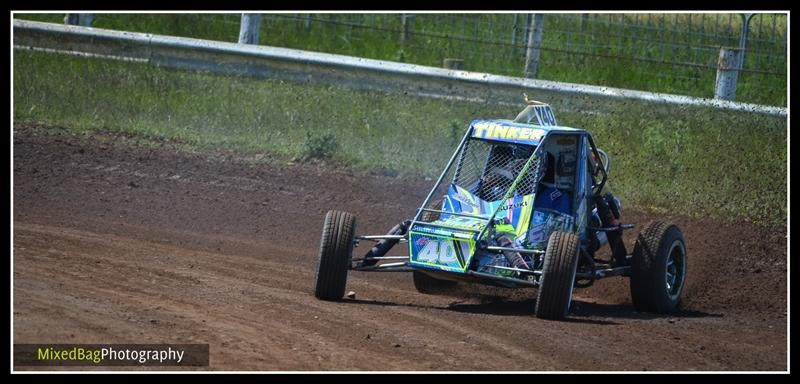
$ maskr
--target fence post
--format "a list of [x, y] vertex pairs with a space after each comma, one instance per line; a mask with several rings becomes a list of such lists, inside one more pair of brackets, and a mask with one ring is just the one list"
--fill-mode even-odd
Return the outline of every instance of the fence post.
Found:
[[583, 13], [580, 17], [580, 30], [582, 31], [584, 30], [586, 25], [588, 22], [589, 18], [589, 14]]
[[90, 13], [71, 13], [65, 15], [64, 23], [70, 25], [77, 25], [87, 27], [91, 27], [93, 20], [93, 15]]
[[526, 52], [526, 59], [524, 72], [526, 78], [536, 78], [538, 75], [540, 52], [543, 29], [543, 14], [533, 14], [530, 18], [531, 22], [529, 29], [528, 45]]
[[519, 27], [518, 24], [518, 20], [519, 14], [514, 14], [514, 19], [513, 17], [514, 22], [512, 30], [511, 39], [511, 46], [512, 52], [514, 52], [516, 47], [516, 37], [517, 31]]
[[401, 36], [401, 41], [406, 42], [410, 40], [410, 35], [411, 23], [413, 15], [405, 14], [401, 14], [401, 25], [402, 29]]
[[745, 51], [747, 43], [749, 31], [749, 24], [752, 18], [756, 14], [752, 13], [747, 14], [741, 14], [742, 20], [742, 26], [740, 36], [740, 45], [739, 43], [740, 54], [739, 61], [740, 59], [739, 69], [744, 69], [744, 65]]
[[715, 99], [729, 100], [731, 101], [735, 100], [736, 86], [740, 62], [739, 55], [743, 52], [735, 48], [723, 48], [720, 49], [715, 88]]
[[237, 41], [241, 44], [252, 44], [259, 45], [259, 36], [261, 21], [261, 14], [249, 14], [243, 13], [241, 17], [239, 40]]
[[462, 70], [463, 70], [464, 66], [464, 62], [462, 59], [446, 58], [443, 61], [443, 67], [447, 69]]

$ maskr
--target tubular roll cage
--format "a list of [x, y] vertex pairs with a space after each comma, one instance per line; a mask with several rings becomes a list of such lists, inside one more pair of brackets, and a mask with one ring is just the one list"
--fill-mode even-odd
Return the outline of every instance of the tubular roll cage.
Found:
[[[471, 126], [467, 131], [456, 150], [449, 160], [446, 166], [420, 207], [411, 223], [408, 231], [409, 233], [415, 224], [427, 224], [418, 220], [424, 211], [433, 212], [445, 213], [457, 216], [463, 216], [487, 220], [482, 225], [482, 230], [469, 229], [450, 227], [439, 224], [435, 224], [438, 227], [463, 231], [478, 232], [477, 240], [481, 239], [501, 209], [499, 205], [489, 217], [485, 216], [441, 211], [425, 208], [429, 203], [435, 192], [440, 185], [468, 140], [472, 134], [474, 127]], [[546, 141], [552, 133], [581, 136], [585, 134], [588, 138], [591, 149], [599, 166], [599, 170], [603, 173], [600, 183], [595, 186], [596, 190], [592, 192], [596, 195], [600, 194], [607, 179], [607, 169], [600, 154], [597, 150], [591, 135], [583, 131], [574, 132], [553, 130], [546, 133], [539, 141], [540, 144]], [[501, 200], [506, 200], [512, 197], [517, 187], [528, 171], [531, 164], [538, 156], [542, 149], [542, 145], [537, 145], [535, 150], [526, 163]], [[460, 168], [460, 158], [458, 166], [454, 174], [458, 175]]]
[[[485, 220], [481, 229], [454, 227], [435, 223], [436, 227], [468, 232], [478, 232], [477, 240], [483, 238], [487, 230], [491, 225], [500, 210], [500, 206], [489, 216], [461, 213], [425, 208], [430, 202], [435, 192], [439, 187], [473, 133], [474, 127], [470, 126], [462, 138], [457, 148], [411, 221], [405, 235], [364, 235], [356, 236], [354, 242], [357, 246], [360, 240], [376, 241], [381, 240], [394, 240], [402, 242], [408, 241], [408, 235], [416, 224], [430, 224], [419, 221], [423, 212], [446, 213], [450, 215], [468, 217]], [[592, 135], [584, 131], [566, 131], [550, 130], [540, 139], [539, 143], [501, 200], [506, 200], [512, 197], [517, 187], [529, 170], [531, 165], [541, 152], [543, 143], [548, 139], [551, 134], [560, 134], [581, 136], [585, 135], [588, 139], [589, 146], [594, 156], [594, 160], [597, 165], [597, 172], [602, 172], [602, 177], [599, 183], [593, 185], [593, 195], [597, 196], [601, 193], [608, 178], [607, 156], [601, 156], [594, 142]], [[409, 256], [382, 256], [378, 257], [370, 257], [371, 260], [406, 260], [401, 262], [378, 264], [353, 269], [361, 271], [388, 272], [408, 272], [419, 270], [410, 266], [408, 262]], [[538, 281], [517, 279], [487, 273], [468, 270], [466, 275], [459, 276], [459, 280], [466, 280], [481, 281], [487, 279], [500, 283], [506, 283], [534, 287], [538, 286]], [[593, 269], [592, 273], [576, 273], [576, 279], [596, 279], [624, 274], [628, 272], [628, 268], [610, 268], [597, 270]], [[486, 245], [478, 240], [478, 245], [483, 249], [496, 252], [507, 251], [536, 254], [544, 254], [546, 251], [512, 248]], [[523, 271], [531, 275], [540, 275], [542, 271]], [[434, 271], [426, 271], [435, 274], [446, 274], [446, 272]], [[460, 171], [461, 159], [459, 159], [459, 166], [456, 170], [456, 175]], [[597, 230], [612, 230], [617, 228], [600, 228]], [[351, 260], [362, 262], [365, 258]]]

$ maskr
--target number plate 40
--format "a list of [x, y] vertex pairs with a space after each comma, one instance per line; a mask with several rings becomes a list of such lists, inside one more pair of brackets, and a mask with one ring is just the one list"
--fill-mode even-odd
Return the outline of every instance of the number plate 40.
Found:
[[419, 252], [417, 257], [417, 261], [437, 264], [448, 265], [458, 261], [452, 241], [440, 240], [429, 240]]

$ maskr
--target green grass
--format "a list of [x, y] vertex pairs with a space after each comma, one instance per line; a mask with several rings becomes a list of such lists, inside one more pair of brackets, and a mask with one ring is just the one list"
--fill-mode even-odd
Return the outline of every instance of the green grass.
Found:
[[[580, 15], [546, 14], [539, 77], [543, 79], [713, 98], [719, 46], [737, 46], [741, 19], [736, 14], [594, 14], [582, 25]], [[310, 15], [274, 14], [264, 16], [261, 32], [261, 44], [436, 66], [441, 66], [444, 58], [463, 58], [467, 70], [523, 77], [524, 59], [523, 30], [518, 30], [513, 46], [510, 41], [514, 14], [418, 14], [411, 21], [412, 38], [404, 43], [400, 38], [400, 14], [316, 14]], [[787, 97], [786, 16], [776, 17], [774, 26], [769, 15], [758, 15], [752, 20], [745, 69], [774, 72], [746, 72], [740, 75], [737, 90], [737, 101], [785, 106]], [[95, 14], [94, 27], [236, 42], [238, 37], [239, 14]], [[62, 23], [64, 14], [15, 14], [19, 18]], [[712, 68], [670, 64], [675, 62], [703, 64]], [[618, 58], [635, 56], [653, 60], [646, 62]], [[524, 14], [516, 19], [520, 27], [525, 22]], [[478, 43], [469, 39], [495, 42], [491, 44]], [[360, 28], [349, 24], [365, 25], [370, 28]], [[312, 16], [312, 21], [307, 25], [306, 16]], [[662, 40], [675, 45], [662, 45]], [[690, 29], [694, 34], [682, 33]]]
[[[474, 118], [513, 118], [520, 108], [415, 97], [356, 90], [170, 70], [139, 64], [17, 50], [14, 54], [14, 122], [38, 122], [77, 133], [101, 130], [127, 133], [146, 138], [165, 138], [183, 142], [192, 147], [264, 152], [289, 158], [329, 158], [355, 168], [390, 174], [437, 176], [469, 123]], [[597, 143], [613, 157], [611, 186], [626, 206], [749, 221], [761, 224], [786, 225], [787, 119], [698, 108], [669, 107], [629, 102], [597, 102], [589, 113], [567, 111], [572, 100], [552, 100], [560, 124], [590, 129]], [[337, 143], [327, 148], [326, 141]]]

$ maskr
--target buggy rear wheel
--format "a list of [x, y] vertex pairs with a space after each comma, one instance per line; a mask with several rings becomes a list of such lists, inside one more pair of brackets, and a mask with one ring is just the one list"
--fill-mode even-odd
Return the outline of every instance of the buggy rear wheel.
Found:
[[657, 221], [649, 224], [639, 235], [635, 244], [631, 267], [630, 287], [633, 304], [636, 310], [659, 313], [665, 313], [673, 311], [679, 304], [682, 291], [685, 283], [687, 263], [685, 242], [681, 231], [674, 224]]
[[419, 271], [412, 271], [414, 285], [417, 291], [424, 294], [441, 294], [453, 289], [458, 285], [458, 282], [448, 280], [438, 279]]
[[355, 230], [355, 217], [351, 214], [346, 212], [331, 210], [326, 215], [323, 228], [318, 261], [315, 273], [315, 281], [314, 296], [322, 300], [338, 300], [344, 296], [348, 271], [350, 266]]
[[539, 285], [535, 313], [537, 317], [545, 319], [560, 320], [566, 317], [570, 306], [577, 266], [579, 247], [579, 239], [575, 234], [558, 231], [551, 233], [544, 258], [542, 274], [539, 280]]

